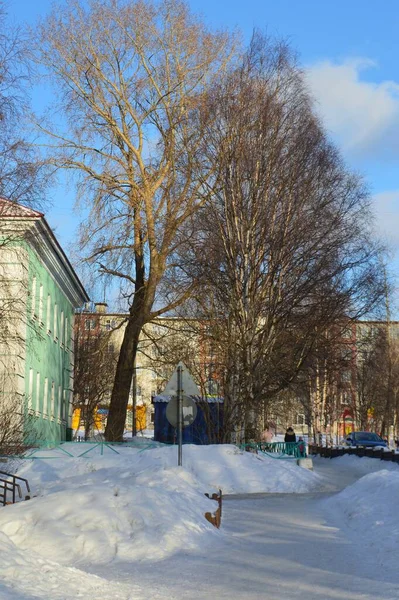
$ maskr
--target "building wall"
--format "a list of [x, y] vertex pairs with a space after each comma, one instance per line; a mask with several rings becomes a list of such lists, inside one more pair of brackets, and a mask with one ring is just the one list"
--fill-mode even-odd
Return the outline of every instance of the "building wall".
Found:
[[33, 212], [26, 218], [13, 214], [11, 219], [0, 218], [0, 399], [3, 407], [9, 405], [11, 410], [20, 414], [24, 421], [25, 440], [52, 442], [65, 439], [71, 425], [72, 411], [72, 400], [74, 309], [88, 300], [87, 295], [49, 227], [41, 214]]
[[25, 360], [26, 326], [27, 286], [28, 278], [28, 257], [26, 249], [11, 242], [2, 242], [0, 246], [0, 279], [1, 283], [0, 312], [1, 327], [0, 342], [0, 400], [2, 404], [10, 406], [10, 410], [22, 411], [24, 406], [25, 382]]
[[28, 249], [29, 261], [29, 301], [27, 305], [27, 314], [25, 380], [26, 408], [34, 423], [34, 429], [41, 440], [65, 440], [67, 428], [71, 426], [71, 377], [73, 370], [73, 336], [74, 310], [72, 305], [57, 283], [52, 275], [33, 250]]

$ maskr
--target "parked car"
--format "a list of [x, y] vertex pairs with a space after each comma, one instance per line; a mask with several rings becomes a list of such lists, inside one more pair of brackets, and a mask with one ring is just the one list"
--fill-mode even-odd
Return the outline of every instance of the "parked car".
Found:
[[352, 446], [375, 447], [387, 447], [386, 441], [381, 438], [378, 434], [371, 432], [359, 431], [355, 431], [346, 436], [346, 441], [347, 445]]

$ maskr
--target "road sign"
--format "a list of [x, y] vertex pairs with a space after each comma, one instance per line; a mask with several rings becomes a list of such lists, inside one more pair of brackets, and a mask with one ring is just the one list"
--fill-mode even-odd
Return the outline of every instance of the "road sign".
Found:
[[198, 388], [184, 364], [180, 361], [176, 369], [162, 394], [174, 397], [170, 401], [167, 408], [167, 417], [169, 422], [177, 428], [178, 446], [178, 465], [182, 466], [182, 433], [183, 427], [192, 423], [196, 416], [196, 412], [197, 408], [195, 404], [188, 396], [200, 396], [200, 392]]
[[[197, 415], [197, 406], [195, 402], [190, 398], [186, 396], [182, 396], [182, 428], [191, 425], [194, 421]], [[172, 397], [167, 406], [166, 412], [166, 416], [169, 422], [173, 427], [177, 427], [178, 423], [178, 399], [175, 395], [174, 397]]]
[[182, 394], [186, 396], [201, 396], [200, 392], [192, 377], [184, 363], [180, 361], [161, 395], [177, 396], [178, 390], [178, 371], [181, 367], [182, 380], [181, 382]]

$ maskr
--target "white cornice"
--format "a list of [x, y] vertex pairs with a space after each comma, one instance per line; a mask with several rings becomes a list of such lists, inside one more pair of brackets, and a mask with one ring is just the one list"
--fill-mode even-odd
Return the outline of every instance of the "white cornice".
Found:
[[20, 239], [24, 239], [32, 248], [40, 258], [50, 274], [62, 290], [74, 308], [81, 307], [84, 303], [90, 300], [83, 286], [69, 261], [44, 217], [39, 216], [36, 218], [22, 219], [24, 218], [3, 219], [1, 224], [3, 233], [13, 241]]

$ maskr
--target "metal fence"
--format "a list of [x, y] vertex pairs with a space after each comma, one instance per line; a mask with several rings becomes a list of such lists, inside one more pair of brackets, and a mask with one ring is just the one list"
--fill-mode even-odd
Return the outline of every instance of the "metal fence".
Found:
[[132, 441], [120, 442], [92, 441], [78, 442], [64, 442], [42, 441], [28, 448], [24, 453], [18, 454], [9, 454], [11, 453], [0, 454], [0, 458], [7, 459], [20, 459], [24, 460], [31, 459], [55, 459], [63, 457], [75, 458], [86, 457], [98, 452], [102, 456], [106, 452], [110, 452], [120, 454], [121, 448], [135, 448], [140, 452], [151, 448], [155, 448], [164, 445], [150, 440], [147, 442], [136, 442]]
[[399, 463], [399, 454], [394, 451], [396, 450], [390, 450], [376, 449], [364, 447], [326, 447], [315, 445], [309, 445], [309, 455], [318, 455], [325, 458], [334, 458], [348, 454], [349, 455], [354, 455], [360, 457], [364, 457], [375, 458], [381, 460], [395, 462]]
[[301, 458], [306, 456], [306, 450], [304, 442], [301, 441], [297, 442], [289, 442], [291, 443], [283, 442], [256, 442], [237, 445], [240, 449], [251, 452], [265, 454], [273, 458], [290, 459], [294, 458], [296, 459]]

